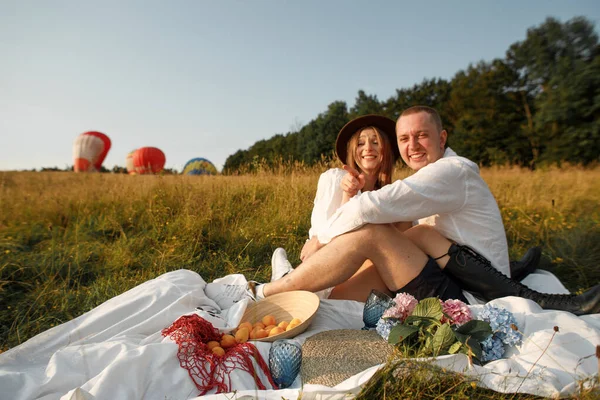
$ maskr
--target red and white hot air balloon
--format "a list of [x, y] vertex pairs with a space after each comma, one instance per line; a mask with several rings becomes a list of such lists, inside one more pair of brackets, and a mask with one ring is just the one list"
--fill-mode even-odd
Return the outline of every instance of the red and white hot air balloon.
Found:
[[157, 174], [163, 170], [166, 160], [165, 154], [160, 149], [153, 147], [143, 147], [136, 150], [133, 155], [133, 162], [135, 173], [140, 174]]
[[77, 137], [73, 146], [73, 154], [74, 172], [95, 172], [100, 171], [103, 162], [111, 146], [111, 142], [107, 135], [100, 132], [90, 131], [82, 134]]
[[130, 152], [129, 152], [126, 157], [126, 167], [128, 174], [136, 174], [135, 169], [133, 161], [133, 156], [135, 152], [135, 150], [134, 150]]

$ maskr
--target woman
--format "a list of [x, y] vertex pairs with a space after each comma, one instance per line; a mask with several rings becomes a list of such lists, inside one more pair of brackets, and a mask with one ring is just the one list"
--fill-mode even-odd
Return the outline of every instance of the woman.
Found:
[[[394, 165], [399, 156], [399, 152], [395, 142], [395, 122], [387, 117], [375, 115], [366, 115], [352, 120], [341, 129], [336, 140], [336, 153], [339, 159], [344, 165], [344, 169], [333, 168], [320, 175], [311, 218], [310, 240], [334, 213], [338, 208], [360, 192], [376, 190], [392, 182], [392, 173]], [[367, 261], [354, 276], [342, 284], [323, 291], [322, 295], [326, 298], [359, 300], [365, 301], [372, 288], [391, 294], [371, 262]], [[398, 223], [397, 228], [404, 230], [411, 226], [411, 223]], [[301, 260], [305, 258], [301, 253]]]

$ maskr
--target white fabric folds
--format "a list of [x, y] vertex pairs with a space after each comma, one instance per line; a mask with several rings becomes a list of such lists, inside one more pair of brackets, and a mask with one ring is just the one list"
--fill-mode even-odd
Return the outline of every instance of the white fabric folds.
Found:
[[[157, 399], [196, 399], [198, 392], [187, 372], [178, 365], [176, 344], [161, 334], [161, 330], [169, 326], [180, 316], [196, 312], [214, 317], [214, 323], [225, 330], [239, 322], [245, 299], [241, 298], [228, 309], [223, 309], [205, 293], [206, 283], [198, 274], [187, 270], [178, 270], [144, 283], [106, 302], [78, 318], [51, 329], [0, 355], [0, 386], [3, 398], [19, 400], [32, 399]], [[520, 298], [508, 297], [493, 301], [495, 305], [504, 307], [513, 313], [524, 336], [524, 344], [511, 350], [506, 358], [481, 366], [472, 366], [464, 356], [445, 356], [433, 361], [451, 370], [478, 377], [482, 385], [500, 392], [520, 392], [546, 396], [566, 396], [576, 391], [579, 380], [590, 378], [598, 373], [598, 361], [595, 357], [595, 348], [600, 342], [600, 314], [578, 317], [566, 312], [543, 310], [533, 302]], [[258, 398], [265, 399], [297, 398], [301, 394], [303, 399], [343, 399], [350, 393], [358, 393], [360, 386], [374, 374], [379, 367], [373, 367], [352, 377], [333, 388], [315, 385], [302, 385], [300, 376], [290, 389], [256, 391], [253, 379], [243, 371], [235, 371], [232, 379], [236, 394], [208, 395], [204, 399]], [[351, 301], [323, 300], [316, 317], [308, 330], [296, 339], [302, 342], [311, 335], [330, 329], [358, 329], [362, 327], [362, 303]], [[230, 275], [214, 282], [222, 285], [245, 284], [245, 279], [240, 275]], [[270, 343], [255, 343], [267, 362]], [[471, 309], [476, 313], [483, 307], [475, 304]], [[209, 291], [215, 297], [215, 286]]]

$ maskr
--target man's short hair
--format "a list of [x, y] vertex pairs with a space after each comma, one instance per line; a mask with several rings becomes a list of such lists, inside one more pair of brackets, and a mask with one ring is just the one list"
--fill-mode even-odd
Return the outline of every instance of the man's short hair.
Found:
[[406, 116], [423, 112], [428, 114], [438, 130], [438, 133], [443, 130], [441, 118], [438, 112], [433, 108], [426, 106], [422, 105], [418, 105], [409, 108], [403, 111], [399, 118]]

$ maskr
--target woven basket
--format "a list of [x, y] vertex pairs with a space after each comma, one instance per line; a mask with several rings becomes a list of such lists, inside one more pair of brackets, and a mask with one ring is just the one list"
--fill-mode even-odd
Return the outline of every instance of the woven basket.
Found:
[[315, 316], [320, 304], [320, 299], [314, 293], [306, 291], [291, 291], [270, 296], [248, 306], [242, 318], [242, 321], [247, 321], [253, 324], [256, 322], [261, 321], [264, 316], [269, 315], [274, 316], [277, 322], [286, 321], [291, 321], [294, 317], [299, 319], [303, 322], [294, 328], [274, 336], [260, 339], [251, 339], [264, 342], [272, 342], [276, 340], [292, 338], [306, 330]]
[[307, 338], [302, 347], [302, 360], [301, 373], [303, 384], [318, 384], [332, 387], [360, 372], [373, 366], [384, 363], [394, 354], [394, 346], [390, 344], [374, 331], [356, 330], [347, 330], [331, 330], [322, 332]]

